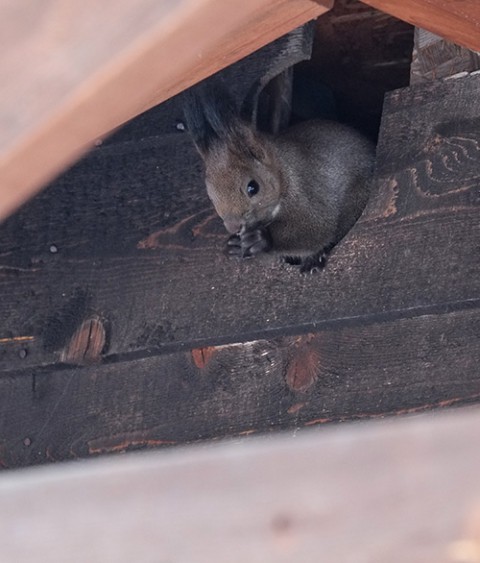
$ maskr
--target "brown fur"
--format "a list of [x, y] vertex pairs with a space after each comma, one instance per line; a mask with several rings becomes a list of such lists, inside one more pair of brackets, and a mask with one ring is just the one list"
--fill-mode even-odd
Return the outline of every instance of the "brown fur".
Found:
[[184, 111], [188, 129], [205, 164], [205, 177], [208, 194], [231, 236], [228, 243], [229, 253], [245, 257], [268, 252], [288, 257], [290, 263], [300, 264], [304, 272], [324, 265], [323, 253], [339, 241], [353, 225], [362, 212], [369, 195], [374, 159], [374, 146], [354, 130], [334, 122], [315, 120], [300, 123], [275, 136], [262, 133], [240, 118], [235, 103], [222, 83], [208, 80], [187, 96]]
[[[268, 228], [271, 238], [271, 251], [287, 256], [307, 256], [315, 254], [337, 243], [353, 225], [363, 210], [369, 195], [374, 157], [374, 146], [354, 130], [333, 122], [314, 120], [299, 124], [274, 137], [258, 133], [244, 123], [239, 123], [235, 134], [214, 142], [208, 151], [203, 154], [207, 189], [214, 206], [230, 232], [240, 234], [260, 228]], [[259, 193], [250, 198], [245, 190], [251, 180], [255, 180], [260, 187]]]

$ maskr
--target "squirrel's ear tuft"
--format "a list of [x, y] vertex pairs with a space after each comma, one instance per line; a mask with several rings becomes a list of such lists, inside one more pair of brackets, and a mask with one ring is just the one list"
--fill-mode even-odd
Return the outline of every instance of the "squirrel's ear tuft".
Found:
[[198, 92], [188, 90], [183, 94], [184, 99], [183, 106], [186, 128], [202, 158], [205, 158], [213, 142], [218, 138], [211, 126], [208, 122], [205, 113], [202, 103], [201, 97]]
[[184, 93], [184, 112], [187, 129], [198, 151], [204, 160], [208, 158], [214, 146], [221, 144], [227, 147], [230, 152], [236, 154], [243, 159], [254, 160], [265, 163], [269, 161], [262, 135], [255, 130], [254, 126], [240, 117], [239, 110], [224, 84], [219, 77], [212, 77]]
[[270, 160], [266, 146], [261, 134], [259, 134], [250, 126], [244, 122], [239, 121], [235, 130], [232, 134], [230, 140], [231, 150], [235, 152], [240, 153], [245, 157], [252, 159], [264, 164], [268, 164]]
[[234, 102], [223, 84], [217, 79], [208, 79], [184, 93], [184, 115], [187, 129], [197, 149], [202, 157], [205, 159], [215, 142], [226, 142], [235, 135], [238, 125], [238, 111]]

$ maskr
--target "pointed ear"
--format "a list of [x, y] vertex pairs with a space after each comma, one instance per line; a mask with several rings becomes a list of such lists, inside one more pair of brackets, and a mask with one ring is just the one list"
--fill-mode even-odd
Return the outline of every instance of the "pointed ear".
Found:
[[244, 157], [255, 160], [261, 163], [267, 164], [271, 162], [271, 157], [263, 135], [259, 133], [250, 125], [242, 121], [238, 120], [234, 129], [232, 129], [228, 141], [229, 148], [234, 152], [240, 154]]
[[292, 100], [293, 67], [289, 67], [278, 74], [265, 81], [267, 77], [263, 76], [254, 83], [247, 94], [243, 102], [241, 109], [242, 118], [247, 122], [252, 124], [256, 130], [270, 134], [277, 134], [288, 127], [290, 121]]
[[204, 105], [200, 96], [192, 90], [189, 90], [184, 93], [184, 101], [183, 106], [185, 122], [187, 130], [195, 146], [201, 157], [205, 160], [210, 150], [213, 143], [219, 139], [206, 117]]
[[238, 112], [235, 102], [224, 85], [217, 76], [203, 82], [197, 86], [184, 93], [184, 114], [187, 128], [200, 155], [205, 159], [215, 143], [222, 142], [227, 142], [232, 133], [236, 129], [238, 120]]

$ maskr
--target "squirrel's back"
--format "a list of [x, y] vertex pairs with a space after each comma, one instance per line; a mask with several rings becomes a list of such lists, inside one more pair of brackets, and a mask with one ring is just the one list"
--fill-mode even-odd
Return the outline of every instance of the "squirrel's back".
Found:
[[[297, 224], [301, 215], [328, 227], [330, 235], [326, 246], [336, 244], [354, 224], [363, 210], [369, 197], [375, 157], [375, 147], [369, 140], [352, 128], [335, 122], [320, 120], [311, 120], [294, 125], [275, 138], [279, 158], [289, 186], [283, 207], [284, 211], [284, 220], [292, 226]], [[311, 246], [314, 247], [316, 241], [311, 240]]]

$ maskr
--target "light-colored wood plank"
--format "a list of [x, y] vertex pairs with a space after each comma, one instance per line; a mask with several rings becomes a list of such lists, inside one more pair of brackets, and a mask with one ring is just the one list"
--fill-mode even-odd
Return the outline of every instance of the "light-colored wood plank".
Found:
[[28, 5], [12, 0], [4, 0], [0, 5], [0, 36], [3, 42], [0, 57], [0, 74], [2, 81], [0, 92], [0, 220], [10, 213], [44, 184], [86, 150], [94, 140], [154, 104], [164, 100], [205, 77], [245, 56], [270, 41], [326, 11], [333, 0], [244, 0], [240, 2], [220, 0], [105, 0], [100, 3], [95, 0], [31, 0]]
[[445, 40], [438, 36], [428, 31], [415, 27], [413, 55], [410, 72], [410, 84], [414, 85], [448, 77], [462, 73], [469, 73], [480, 69], [480, 54]]
[[442, 37], [469, 49], [480, 51], [480, 4], [478, 0], [361, 0], [366, 4], [385, 12], [419, 27], [423, 28]]
[[285, 563], [352, 562], [375, 563], [477, 563], [480, 546], [480, 453], [478, 433], [480, 414], [475, 410], [384, 422], [343, 425], [292, 438], [288, 436], [200, 448], [196, 447], [85, 462], [3, 474], [0, 483], [0, 537], [2, 561], [20, 563], [103, 563], [108, 562]]

